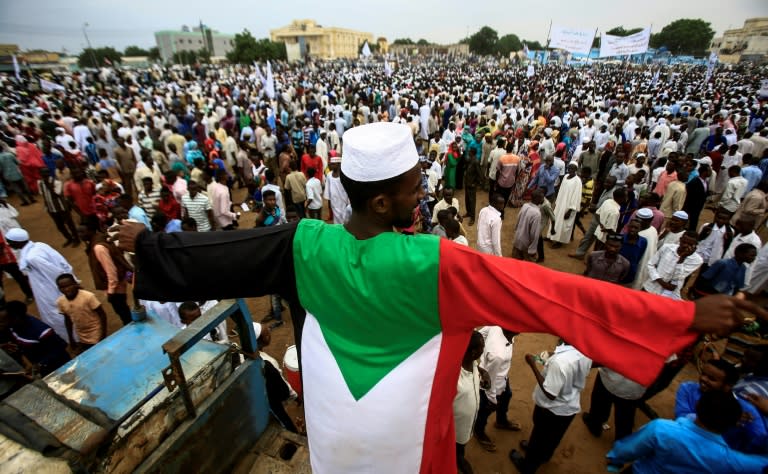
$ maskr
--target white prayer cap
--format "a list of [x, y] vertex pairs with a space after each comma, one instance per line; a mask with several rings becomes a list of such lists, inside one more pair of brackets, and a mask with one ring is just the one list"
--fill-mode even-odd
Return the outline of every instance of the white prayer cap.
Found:
[[673, 217], [676, 217], [682, 220], [686, 220], [686, 222], [689, 218], [688, 214], [684, 211], [681, 210], [674, 213], [673, 212]]
[[21, 228], [12, 228], [6, 232], [5, 237], [7, 241], [18, 242], [24, 242], [29, 241], [29, 235], [27, 231]]
[[712, 166], [713, 163], [711, 158], [709, 157], [704, 157], [697, 160], [693, 160], [696, 161], [700, 164], [699, 165], [705, 164], [704, 165]]
[[255, 338], [258, 340], [262, 332], [262, 326], [260, 323], [252, 322], [255, 335]]
[[415, 167], [418, 163], [418, 154], [412, 136], [411, 128], [405, 125], [388, 122], [378, 122], [350, 129], [344, 133], [342, 172], [353, 181], [365, 182], [381, 181], [398, 176]]
[[646, 208], [642, 208], [637, 211], [636, 216], [641, 219], [652, 219], [653, 217], [653, 213], [650, 209]]

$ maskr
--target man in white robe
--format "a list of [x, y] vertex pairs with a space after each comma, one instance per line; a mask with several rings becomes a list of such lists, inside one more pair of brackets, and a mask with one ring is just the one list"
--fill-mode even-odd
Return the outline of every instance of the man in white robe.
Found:
[[72, 273], [72, 267], [62, 255], [45, 243], [29, 241], [29, 234], [21, 228], [15, 228], [8, 231], [5, 237], [11, 247], [20, 251], [19, 268], [27, 274], [41, 320], [47, 324], [63, 339], [71, 344], [76, 341], [69, 341], [65, 325], [65, 321], [57, 306], [56, 301], [61, 295], [56, 282], [56, 278], [65, 273]]
[[580, 178], [576, 174], [578, 166], [574, 163], [569, 163], [567, 170], [567, 174], [563, 180], [560, 187], [555, 204], [555, 233], [550, 237], [553, 242], [553, 248], [559, 247], [570, 242], [576, 216], [580, 208], [581, 200], [582, 183]]
[[641, 208], [636, 212], [635, 217], [641, 224], [641, 231], [637, 234], [647, 240], [647, 247], [638, 264], [636, 276], [632, 284], [632, 288], [640, 290], [648, 277], [648, 273], [647, 264], [657, 251], [658, 237], [658, 231], [651, 224], [653, 216], [653, 212], [647, 208]]
[[329, 206], [332, 212], [333, 218], [335, 224], [343, 224], [346, 213], [346, 209], [350, 202], [346, 192], [341, 182], [340, 175], [340, 169], [341, 157], [335, 156], [335, 152], [331, 152], [331, 156], [329, 166], [331, 170], [326, 176], [325, 188], [323, 194], [323, 198], [329, 201]]

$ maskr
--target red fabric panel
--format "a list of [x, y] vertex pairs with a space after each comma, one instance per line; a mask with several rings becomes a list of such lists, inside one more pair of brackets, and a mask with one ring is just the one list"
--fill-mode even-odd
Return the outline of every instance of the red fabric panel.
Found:
[[[456, 439], [453, 412], [453, 401], [455, 397], [462, 359], [468, 345], [471, 332], [465, 329], [459, 330], [443, 331], [441, 345], [430, 397], [430, 402], [427, 415], [420, 472], [424, 474], [441, 474], [457, 472], [456, 459]], [[441, 313], [443, 306], [440, 302]]]
[[593, 360], [610, 368], [647, 387], [655, 379], [668, 356], [694, 342], [697, 334], [689, 329], [694, 317], [694, 303], [667, 298], [576, 275], [554, 271], [538, 265], [508, 258], [485, 255], [442, 238], [440, 252], [439, 291], [440, 315], [444, 333], [463, 333], [479, 326], [496, 325], [518, 332], [542, 332], [560, 336]]

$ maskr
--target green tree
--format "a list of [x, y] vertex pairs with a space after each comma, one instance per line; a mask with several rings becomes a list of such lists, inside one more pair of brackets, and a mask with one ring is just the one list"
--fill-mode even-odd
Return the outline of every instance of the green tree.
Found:
[[159, 47], [152, 47], [148, 52], [147, 58], [148, 56], [149, 61], [158, 62], [162, 59], [160, 54]]
[[416, 44], [409, 38], [398, 38], [393, 41], [393, 44], [397, 44], [408, 45]]
[[514, 34], [508, 34], [501, 37], [498, 41], [496, 47], [496, 52], [503, 56], [508, 56], [510, 52], [516, 52], [522, 49], [522, 44], [518, 36]]
[[710, 23], [700, 19], [678, 19], [667, 25], [658, 33], [651, 36], [650, 47], [657, 48], [664, 46], [672, 53], [677, 54], [704, 55], [708, 48], [715, 33]]
[[103, 47], [101, 48], [86, 48], [78, 57], [78, 65], [81, 67], [99, 67], [108, 66], [110, 62], [114, 65], [121, 63], [121, 53], [113, 48], [111, 47]]
[[544, 46], [538, 41], [536, 41], [522, 40], [522, 43], [527, 44], [528, 48], [530, 51], [539, 50], [543, 50]]
[[285, 44], [281, 42], [274, 42], [266, 38], [257, 39], [246, 29], [241, 33], [236, 34], [234, 40], [234, 48], [226, 55], [229, 62], [234, 63], [250, 64], [254, 61], [277, 60], [283, 60], [287, 57]]
[[468, 42], [470, 51], [473, 53], [481, 55], [491, 55], [495, 53], [498, 40], [498, 33], [493, 29], [487, 26], [483, 26], [481, 29], [470, 37]]
[[421, 38], [423, 39], [419, 39], [416, 43], [418, 45], [426, 46], [431, 44], [430, 42], [425, 39]]
[[123, 56], [126, 57], [149, 56], [149, 51], [134, 45], [126, 47]]

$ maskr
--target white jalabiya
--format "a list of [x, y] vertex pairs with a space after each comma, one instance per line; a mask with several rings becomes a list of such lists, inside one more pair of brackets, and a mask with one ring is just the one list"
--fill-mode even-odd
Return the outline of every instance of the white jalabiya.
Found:
[[41, 320], [53, 328], [56, 333], [67, 342], [68, 338], [63, 315], [59, 311], [55, 301], [61, 294], [56, 283], [56, 278], [65, 273], [72, 273], [72, 267], [59, 253], [44, 243], [30, 241], [20, 250], [19, 268], [27, 274]]
[[326, 182], [323, 197], [328, 200], [331, 209], [333, 213], [334, 224], [343, 224], [346, 213], [346, 209], [350, 202], [347, 194], [341, 182], [340, 177], [334, 177], [332, 172], [326, 175]]
[[[572, 178], [564, 178], [560, 187], [555, 204], [555, 234], [551, 236], [551, 240], [556, 242], [567, 243], [570, 241], [576, 216], [580, 206], [581, 201], [582, 181], [577, 175]], [[565, 215], [568, 210], [572, 210], [571, 216], [566, 220]]]
[[646, 238], [647, 242], [647, 246], [645, 251], [639, 262], [635, 278], [632, 284], [632, 288], [640, 290], [648, 277], [648, 273], [647, 264], [657, 251], [658, 239], [658, 232], [652, 225], [647, 229], [643, 230], [638, 233], [639, 236]]

